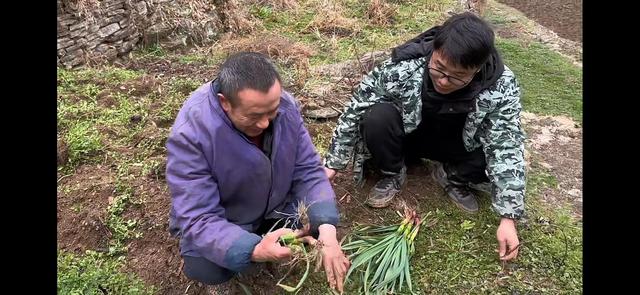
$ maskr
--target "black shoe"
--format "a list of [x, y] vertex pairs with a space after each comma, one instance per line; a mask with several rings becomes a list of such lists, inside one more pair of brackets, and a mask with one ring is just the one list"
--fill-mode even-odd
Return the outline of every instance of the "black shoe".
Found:
[[433, 173], [432, 171], [432, 176], [436, 181], [445, 191], [451, 200], [461, 209], [468, 212], [473, 213], [477, 212], [479, 207], [475, 195], [471, 193], [467, 185], [453, 182], [449, 180], [442, 164], [440, 163], [435, 163]]
[[372, 207], [377, 208], [383, 208], [388, 206], [391, 202], [395, 196], [400, 191], [406, 180], [406, 168], [404, 165], [399, 173], [384, 173], [388, 175], [377, 182], [370, 192], [367, 201], [366, 199], [366, 204]]
[[473, 184], [475, 183], [469, 183], [469, 187], [472, 189], [479, 191], [484, 192], [488, 194], [491, 194], [491, 184], [487, 182], [482, 182], [484, 183]]

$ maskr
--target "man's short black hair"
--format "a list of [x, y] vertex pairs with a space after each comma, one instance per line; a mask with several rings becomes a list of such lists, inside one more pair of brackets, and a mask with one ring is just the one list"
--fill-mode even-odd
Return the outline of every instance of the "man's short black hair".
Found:
[[433, 44], [434, 49], [440, 52], [449, 62], [467, 69], [476, 68], [484, 64], [490, 55], [494, 50], [494, 32], [486, 22], [474, 14], [469, 12], [465, 12], [451, 17], [441, 26], [440, 30], [436, 33]]
[[274, 64], [268, 57], [262, 54], [254, 52], [241, 52], [232, 55], [222, 64], [220, 72], [218, 76], [218, 82], [220, 86], [220, 92], [229, 100], [231, 104], [235, 104], [237, 97], [237, 93], [245, 89], [251, 89], [267, 93], [271, 87], [275, 84], [275, 81], [282, 82]]

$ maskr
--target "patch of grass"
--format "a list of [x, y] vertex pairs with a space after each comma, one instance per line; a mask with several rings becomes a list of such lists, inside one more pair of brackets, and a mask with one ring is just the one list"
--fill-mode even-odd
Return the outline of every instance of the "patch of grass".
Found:
[[269, 6], [256, 5], [252, 5], [249, 10], [250, 14], [259, 19], [263, 21], [263, 23], [267, 22], [272, 21], [273, 12], [273, 8]]
[[[397, 45], [413, 37], [442, 20], [443, 11], [453, 6], [456, 1], [434, 1], [436, 0], [403, 2], [393, 13], [398, 21], [392, 25], [384, 24], [377, 25], [369, 23], [365, 15], [370, 5], [366, 2], [353, 0], [331, 1], [308, 0], [300, 2], [299, 10], [276, 10], [267, 6], [253, 5], [250, 11], [253, 15], [261, 19], [266, 29], [270, 32], [277, 33], [307, 45], [317, 50], [310, 58], [311, 66], [341, 62], [350, 59], [369, 51], [385, 50]], [[328, 13], [319, 12], [321, 7], [332, 7]], [[351, 34], [346, 34], [346, 29], [350, 30]], [[341, 21], [327, 21], [331, 19], [336, 19]], [[383, 13], [391, 14], [390, 10]], [[332, 35], [332, 30], [337, 33]]]
[[167, 55], [168, 53], [161, 45], [157, 43], [156, 43], [151, 44], [151, 45], [143, 47], [138, 51], [143, 55], [155, 57], [163, 57]]
[[531, 290], [554, 293], [582, 293], [582, 224], [574, 221], [567, 210], [558, 210], [546, 216], [540, 214], [536, 214], [527, 229], [522, 231], [521, 241], [528, 242], [521, 252], [525, 255], [514, 267], [510, 276], [521, 279], [514, 280], [511, 290], [518, 290], [525, 291]]
[[57, 124], [59, 131], [67, 130], [79, 121], [87, 122], [91, 122], [100, 116], [96, 100], [94, 99], [86, 99], [78, 101], [73, 101], [65, 99], [59, 99], [57, 105]]
[[130, 70], [122, 68], [110, 66], [98, 70], [96, 77], [101, 80], [113, 85], [136, 79], [142, 76], [143, 72]]
[[538, 114], [551, 115], [566, 115], [578, 122], [582, 122], [583, 103], [582, 98], [582, 70], [560, 55], [541, 44], [533, 43], [526, 46], [517, 41], [498, 38], [496, 44], [504, 58], [505, 64], [513, 70], [520, 83], [522, 94], [521, 99], [524, 110]]
[[142, 280], [133, 275], [122, 272], [121, 269], [124, 264], [125, 257], [111, 258], [106, 255], [92, 251], [88, 251], [85, 255], [80, 256], [70, 253], [59, 251], [57, 259], [57, 290], [58, 294], [93, 294], [97, 295], [108, 294], [153, 294], [156, 292], [154, 286], [145, 286]]
[[107, 108], [103, 107], [99, 109], [98, 116], [93, 122], [109, 140], [109, 148], [130, 146], [144, 130], [149, 117], [149, 103], [147, 98], [141, 99], [135, 99], [123, 93], [114, 93], [111, 96], [115, 103], [114, 107]]
[[191, 64], [195, 63], [206, 62], [206, 57], [205, 57], [198, 55], [191, 54], [189, 55], [184, 55], [178, 56], [178, 60], [180, 63], [187, 64]]
[[65, 138], [68, 146], [69, 162], [71, 166], [76, 166], [81, 163], [90, 161], [91, 159], [102, 151], [103, 147], [101, 136], [95, 126], [89, 122], [81, 121], [71, 126]]
[[170, 81], [169, 85], [169, 89], [167, 93], [154, 98], [160, 106], [154, 108], [150, 115], [155, 118], [160, 125], [160, 127], [167, 127], [171, 125], [175, 119], [182, 105], [191, 93], [199, 87], [202, 83], [193, 79], [178, 78]]
[[[416, 243], [416, 253], [413, 260], [414, 270], [414, 276], [419, 293], [437, 293], [448, 290], [454, 293], [471, 290], [485, 280], [492, 278], [501, 269], [496, 254], [493, 249], [498, 247], [495, 238], [495, 232], [497, 228], [497, 217], [489, 208], [489, 203], [482, 204], [483, 209], [476, 216], [463, 214], [459, 209], [447, 202], [446, 206], [438, 206], [434, 213], [435, 223], [432, 227], [425, 228], [418, 237]], [[441, 203], [445, 198], [440, 198]]]
[[88, 84], [92, 83], [96, 85], [103, 86], [116, 85], [121, 83], [139, 78], [143, 73], [139, 71], [135, 71], [113, 66], [100, 66], [98, 67], [90, 67], [72, 70], [58, 68], [57, 77], [58, 75], [58, 92], [67, 93], [77, 92], [76, 86]]
[[[424, 2], [420, 1], [405, 3], [397, 7], [394, 11], [395, 17], [398, 21], [390, 25], [384, 25], [368, 24], [364, 26], [358, 35], [346, 38], [341, 38], [338, 42], [337, 52], [332, 54], [329, 58], [323, 61], [315, 60], [311, 60], [315, 64], [320, 64], [340, 62], [348, 59], [352, 59], [367, 52], [382, 50], [388, 50], [414, 37], [428, 28], [438, 23], [442, 18], [442, 12], [447, 8], [452, 6], [453, 1], [444, 1], [437, 5], [432, 5], [431, 1]], [[345, 5], [352, 10], [352, 15], [357, 15], [364, 20], [368, 7], [366, 3]]]
[[70, 208], [76, 213], [80, 213], [83, 209], [83, 208], [82, 204], [78, 203], [79, 204], [75, 204]]
[[173, 94], [181, 95], [186, 97], [199, 87], [202, 83], [196, 80], [188, 78], [179, 78], [171, 81], [170, 86], [170, 92]]
[[[427, 1], [419, 1], [408, 3], [404, 3], [398, 6], [398, 14], [397, 19], [402, 20], [395, 24], [394, 27], [396, 29], [397, 35], [402, 36], [399, 41], [405, 41], [409, 39], [405, 37], [411, 38], [418, 34], [435, 25], [440, 24], [446, 19], [445, 11], [457, 5], [457, 1], [447, 0], [445, 1], [429, 0]], [[408, 36], [402, 34], [408, 34]]]
[[136, 146], [139, 152], [138, 153], [137, 159], [144, 161], [150, 157], [157, 156], [166, 156], [166, 147], [165, 147], [169, 132], [169, 130], [161, 129], [154, 134], [145, 136], [137, 142]]
[[412, 261], [413, 275], [420, 294], [461, 293], [481, 294], [488, 293], [578, 293], [582, 292], [582, 225], [571, 218], [568, 210], [542, 210], [536, 194], [548, 187], [557, 186], [557, 180], [546, 172], [536, 171], [529, 174], [527, 193], [527, 219], [518, 225], [520, 242], [524, 245], [520, 248], [518, 259], [504, 265], [499, 261], [497, 251], [498, 246], [495, 236], [499, 218], [490, 208], [490, 197], [481, 193], [479, 213], [473, 215], [467, 214], [458, 209], [443, 196], [424, 196], [420, 203], [421, 212], [434, 211], [434, 224], [430, 227], [425, 227], [418, 236], [416, 244], [416, 253]]
[[329, 146], [331, 141], [331, 134], [320, 133], [318, 134], [312, 138], [314, 146], [316, 150], [321, 157], [324, 157], [328, 151]]
[[493, 9], [487, 9], [485, 14], [484, 16], [485, 20], [491, 24], [495, 31], [495, 27], [504, 25], [510, 22], [509, 21], [503, 14], [496, 13]]
[[536, 167], [534, 168], [532, 167], [527, 174], [527, 194], [538, 195], [541, 193], [541, 189], [546, 188], [557, 188], [558, 184], [557, 178], [553, 175], [546, 171], [541, 168]]
[[60, 168], [66, 171], [80, 163], [88, 161], [104, 149], [112, 159], [121, 158], [123, 151], [132, 151], [132, 153], [125, 153], [127, 158], [132, 156], [141, 161], [140, 157], [147, 157], [164, 151], [163, 145], [166, 138], [149, 130], [156, 128], [149, 123], [149, 119], [157, 119], [158, 113], [166, 118], [166, 122], [172, 122], [184, 100], [200, 83], [192, 79], [173, 79], [168, 84], [168, 89], [161, 93], [156, 91], [134, 97], [130, 94], [139, 83], [145, 83], [144, 79], [133, 84], [127, 82], [141, 78], [142, 72], [102, 66], [71, 71], [61, 69], [58, 73], [59, 92], [58, 105], [58, 132], [69, 146], [70, 165]]
[[127, 126], [131, 125], [133, 116], [140, 116], [143, 120], [147, 115], [148, 110], [147, 110], [144, 104], [140, 103], [123, 93], [114, 93], [112, 96], [116, 103], [116, 107], [110, 108], [105, 108], [101, 109], [100, 117], [98, 123], [104, 124], [108, 126]]
[[125, 242], [132, 238], [138, 238], [142, 237], [142, 232], [137, 231], [138, 220], [124, 218], [123, 214], [128, 206], [136, 203], [133, 199], [133, 188], [127, 183], [130, 178], [128, 174], [128, 163], [120, 165], [118, 173], [119, 174], [115, 191], [116, 196], [110, 203], [107, 209], [107, 217], [106, 224], [112, 235], [109, 244], [109, 255], [117, 255], [126, 252]]
[[[270, 32], [277, 31], [278, 33], [289, 32], [288, 37], [295, 37], [308, 25], [315, 15], [314, 10], [304, 9], [282, 10], [273, 8], [269, 6], [259, 5], [252, 5], [249, 10], [252, 15], [261, 20], [265, 29]], [[308, 1], [306, 2], [300, 4], [302, 5], [307, 5]]]
[[[122, 83], [139, 78], [143, 73], [109, 66], [101, 67], [74, 70], [58, 69], [58, 98], [57, 115], [59, 132], [63, 134], [69, 129], [78, 128], [73, 126], [78, 123], [95, 125], [100, 122], [108, 122], [110, 123], [119, 122], [121, 126], [125, 119], [120, 116], [122, 114], [127, 115], [130, 111], [132, 102], [128, 102], [129, 98], [113, 90], [120, 88]], [[113, 109], [100, 107], [97, 102], [97, 97], [104, 91], [109, 91], [120, 105], [118, 109]], [[114, 120], [114, 114], [119, 117]], [[144, 110], [141, 106], [139, 109]]]
[[160, 178], [164, 179], [164, 175], [166, 167], [166, 161], [158, 159], [152, 159], [144, 162], [141, 174], [141, 176], [154, 176], [159, 180]]
[[320, 123], [310, 122], [306, 122], [305, 126], [306, 125], [310, 133], [311, 138], [315, 148], [318, 153], [321, 157], [324, 157], [328, 151], [331, 141], [332, 135], [332, 131], [335, 127], [336, 123], [334, 122]]

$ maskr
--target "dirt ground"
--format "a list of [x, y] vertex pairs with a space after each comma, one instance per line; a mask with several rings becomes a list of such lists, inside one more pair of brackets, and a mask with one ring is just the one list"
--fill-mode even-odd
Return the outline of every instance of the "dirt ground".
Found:
[[528, 17], [557, 33], [561, 37], [578, 42], [582, 42], [582, 1], [576, 0], [498, 0], [498, 2], [508, 5], [521, 11]]
[[538, 116], [534, 114], [523, 112], [522, 117], [522, 123], [527, 134], [526, 146], [529, 157], [529, 163], [535, 163], [541, 169], [552, 175], [557, 181], [557, 187], [545, 189], [540, 196], [542, 202], [549, 207], [569, 205], [573, 214], [578, 220], [582, 220], [582, 208], [583, 200], [582, 196], [583, 170], [582, 161], [583, 157], [582, 146], [582, 128], [569, 118], [562, 116]]
[[[178, 242], [169, 236], [167, 215], [170, 197], [164, 178], [149, 177], [137, 179], [134, 186], [136, 195], [145, 198], [146, 202], [128, 209], [124, 216], [134, 217], [141, 221], [139, 228], [144, 234], [143, 238], [133, 239], [128, 245], [127, 271], [135, 273], [147, 283], [157, 286], [159, 294], [206, 294], [203, 286], [186, 278], [182, 273]], [[558, 187], [545, 189], [540, 199], [549, 206], [565, 206], [569, 203], [576, 218], [581, 219], [582, 213], [582, 133], [569, 118], [560, 117], [538, 116], [524, 112], [523, 123], [528, 135], [527, 145], [528, 159], [543, 167], [558, 180]], [[79, 168], [79, 172], [61, 181], [65, 186], [75, 187], [69, 193], [61, 192], [58, 201], [58, 248], [82, 254], [86, 250], [106, 250], [109, 235], [104, 220], [105, 209], [115, 186], [113, 175], [106, 167], [97, 165], [86, 165]], [[374, 177], [369, 177], [363, 188], [355, 187], [349, 174], [339, 174], [334, 182], [334, 189], [339, 202], [339, 210], [341, 214], [341, 224], [347, 225], [353, 222], [374, 223], [395, 218], [393, 210], [375, 210], [364, 205], [366, 194], [374, 183]], [[417, 166], [408, 170], [407, 185], [398, 198], [415, 207], [431, 207], [437, 201], [423, 196], [443, 196], [442, 191], [431, 178], [429, 167]], [[252, 287], [253, 294], [280, 294], [281, 290], [272, 284], [284, 270], [269, 271], [243, 281]], [[312, 135], [318, 132], [326, 132], [324, 124], [312, 124], [309, 128]], [[344, 235], [347, 229], [341, 225], [338, 229], [339, 237]], [[313, 294], [311, 290], [305, 289], [300, 294]]]

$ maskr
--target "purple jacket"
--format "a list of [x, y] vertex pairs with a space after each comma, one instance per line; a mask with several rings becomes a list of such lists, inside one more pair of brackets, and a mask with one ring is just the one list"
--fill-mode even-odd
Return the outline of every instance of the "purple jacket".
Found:
[[255, 246], [262, 238], [254, 233], [266, 217], [283, 217], [276, 212], [291, 212], [294, 204], [301, 200], [308, 206], [308, 215], [312, 230], [325, 223], [337, 225], [338, 217], [334, 192], [323, 170], [319, 156], [316, 152], [293, 98], [289, 93], [283, 91], [277, 117], [273, 120], [273, 139], [271, 160], [243, 134], [234, 128], [215, 95], [218, 87], [216, 81], [205, 84], [192, 93], [179, 112], [167, 142], [167, 181], [172, 195], [172, 206], [170, 214], [170, 232], [180, 238], [181, 255], [203, 257], [225, 268], [239, 272], [244, 270], [250, 263], [250, 258]]

